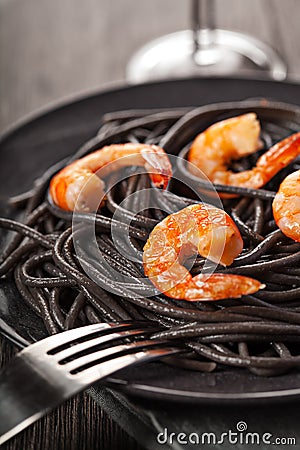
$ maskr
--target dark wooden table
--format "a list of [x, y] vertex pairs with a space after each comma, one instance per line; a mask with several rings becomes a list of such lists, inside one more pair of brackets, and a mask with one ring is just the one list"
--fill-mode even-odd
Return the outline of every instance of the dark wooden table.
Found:
[[[98, 405], [87, 393], [83, 393], [71, 399], [8, 442], [2, 446], [3, 450], [99, 450], [142, 450], [141, 446], [118, 426]], [[0, 366], [5, 365], [17, 350], [8, 342], [5, 339], [1, 338]]]
[[[90, 91], [124, 81], [126, 64], [135, 51], [150, 40], [168, 33], [188, 28], [190, 13], [188, 0], [155, 0], [147, 1], [125, 0], [36, 0], [0, 0], [0, 65], [1, 69], [0, 86], [0, 129], [6, 128], [20, 118], [48, 104], [76, 94]], [[240, 30], [248, 33], [270, 44], [284, 56], [289, 68], [289, 76], [300, 79], [300, 30], [299, 26], [300, 10], [300, 0], [216, 0], [216, 23], [220, 28]]]
[[[0, 4], [0, 64], [1, 68], [0, 89], [0, 130], [5, 129], [22, 117], [48, 104], [79, 93], [84, 93], [124, 81], [126, 63], [135, 50], [151, 39], [189, 26], [189, 12], [186, 0], [155, 0], [140, 2], [133, 0], [50, 0], [2, 0]], [[142, 447], [109, 418], [87, 394], [80, 394], [3, 446], [6, 450], [77, 450], [87, 449], [136, 450]], [[217, 25], [223, 28], [243, 30], [269, 43], [281, 53], [287, 62], [291, 79], [300, 78], [300, 30], [299, 26], [300, 10], [300, 0], [253, 0], [247, 3], [236, 0], [217, 0]], [[1, 365], [5, 364], [16, 350], [1, 338]]]

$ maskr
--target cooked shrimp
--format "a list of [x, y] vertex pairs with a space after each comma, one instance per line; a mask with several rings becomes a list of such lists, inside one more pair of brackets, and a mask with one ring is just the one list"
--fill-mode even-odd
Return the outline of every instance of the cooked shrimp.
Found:
[[249, 113], [243, 115], [231, 118], [215, 123], [197, 136], [194, 140], [188, 155], [188, 160], [204, 172], [211, 181], [220, 173], [227, 172], [227, 167], [231, 160], [236, 160], [253, 153], [263, 146], [259, 138], [260, 134], [260, 125], [255, 113]]
[[[193, 142], [188, 155], [188, 160], [204, 173], [213, 183], [236, 186], [253, 188], [257, 189], [266, 184], [272, 177], [296, 158], [300, 153], [300, 132], [290, 136], [273, 146], [258, 159], [256, 165], [253, 169], [235, 173], [227, 169], [230, 161], [235, 160], [253, 153], [262, 147], [259, 137], [260, 131], [260, 125], [254, 113], [249, 113], [244, 115], [228, 119], [213, 125], [205, 131], [197, 136]], [[197, 170], [191, 166], [190, 170], [197, 175]]]
[[300, 169], [285, 178], [281, 184], [273, 202], [273, 212], [275, 220], [278, 226], [286, 236], [287, 236], [300, 243]]
[[50, 193], [54, 203], [63, 209], [68, 210], [75, 210], [87, 212], [96, 211], [101, 204], [101, 201], [104, 197], [104, 181], [97, 176], [97, 171], [101, 170], [101, 177], [108, 175], [109, 173], [122, 167], [131, 166], [143, 166], [148, 171], [152, 182], [155, 187], [165, 189], [172, 174], [172, 168], [168, 157], [164, 150], [158, 146], [136, 143], [128, 143], [124, 144], [115, 144], [106, 146], [75, 161], [61, 170], [61, 171], [52, 178], [50, 185]]
[[205, 301], [239, 297], [243, 295], [253, 293], [264, 286], [254, 279], [242, 276], [227, 274], [199, 275], [193, 277], [183, 264], [187, 258], [198, 253], [204, 257], [226, 266], [231, 264], [240, 253], [243, 247], [243, 241], [238, 229], [231, 218], [222, 210], [210, 205], [198, 204], [189, 206], [176, 213], [169, 215], [153, 229], [144, 247], [143, 260], [145, 274], [160, 291], [171, 298], [193, 301]]

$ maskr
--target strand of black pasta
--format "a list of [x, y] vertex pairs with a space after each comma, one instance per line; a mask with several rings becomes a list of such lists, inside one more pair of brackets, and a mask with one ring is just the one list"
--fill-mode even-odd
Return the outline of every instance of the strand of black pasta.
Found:
[[276, 320], [276, 321], [292, 323], [300, 325], [300, 314], [288, 311], [282, 308], [266, 308], [258, 306], [235, 306], [231, 307], [227, 307], [226, 309], [228, 312], [249, 315], [253, 315], [256, 317], [260, 317], [265, 319]]
[[[31, 227], [36, 224], [37, 221], [43, 216], [47, 213], [48, 209], [47, 208], [47, 204], [44, 202], [40, 205], [33, 211], [27, 216], [24, 222], [24, 225]], [[2, 253], [1, 258], [2, 261], [6, 259], [18, 246], [21, 242], [23, 238], [22, 235], [18, 234], [14, 236], [12, 240]]]
[[172, 192], [168, 190], [159, 190], [155, 191], [158, 196], [166, 197], [170, 202], [177, 206], [181, 206], [183, 203], [185, 207], [186, 206], [200, 203], [196, 200], [194, 200], [184, 196], [179, 196]]
[[[295, 287], [297, 288], [293, 288], [286, 290], [280, 290], [279, 292], [275, 291], [270, 291], [266, 290], [265, 289], [263, 298], [267, 301], [284, 303], [285, 302], [293, 300], [299, 300], [300, 298], [300, 287]], [[259, 298], [261, 297], [261, 293], [258, 292], [254, 294]]]
[[53, 317], [60, 329], [63, 330], [64, 328], [64, 317], [61, 309], [59, 304], [60, 298], [60, 289], [56, 287], [51, 290], [51, 292], [49, 298], [49, 306]]
[[[146, 295], [153, 290], [153, 286], [149, 283], [144, 283], [140, 275], [138, 276], [135, 275], [112, 257], [103, 252], [98, 253], [98, 258], [91, 257], [84, 253], [78, 254], [78, 258], [81, 264], [94, 273], [95, 277], [99, 277], [103, 278], [102, 286], [107, 286], [106, 282], [110, 281], [110, 287], [116, 289], [118, 285], [121, 289], [127, 289], [136, 290], [142, 294]], [[120, 294], [126, 292], [120, 291]]]
[[67, 162], [69, 158], [64, 158], [64, 159], [56, 163], [49, 168], [44, 172], [42, 176], [35, 180], [35, 185], [33, 190], [33, 194], [30, 198], [26, 206], [25, 215], [27, 216], [38, 206], [40, 202], [44, 200], [45, 194], [48, 188], [49, 182], [53, 175], [64, 166]]
[[120, 297], [119, 300], [126, 310], [131, 316], [134, 320], [142, 320], [144, 319], [144, 315], [140, 312], [138, 308], [137, 308], [131, 303], [130, 303], [126, 297]]
[[[226, 185], [215, 183], [213, 186], [213, 190], [219, 193], [226, 193], [241, 196], [249, 197], [254, 199], [256, 198], [264, 200], [273, 200], [275, 196], [275, 192], [271, 191], [268, 191], [264, 189], [256, 189]], [[203, 189], [212, 190], [211, 184], [199, 181], [199, 187], [202, 187]]]
[[[137, 278], [133, 271], [130, 271], [129, 267], [121, 269], [123, 274], [126, 272], [130, 275], [130, 279], [127, 281], [123, 281], [122, 274], [119, 278], [119, 272], [114, 271], [112, 279], [112, 270], [114, 266], [120, 268], [118, 262], [114, 262], [112, 258], [107, 254], [101, 252], [100, 249], [96, 249], [93, 244], [88, 242], [88, 246], [92, 253], [88, 254], [82, 246], [77, 246], [77, 257], [82, 267], [89, 271], [90, 275], [92, 272], [99, 283], [102, 284], [105, 289], [108, 286], [121, 295], [125, 295], [127, 291], [136, 289], [144, 294], [146, 294], [154, 290], [151, 284], [147, 279], [147, 283], [141, 283], [140, 277]], [[82, 230], [78, 229], [76, 233], [77, 236]]]
[[34, 299], [31, 292], [30, 291], [28, 286], [26, 286], [22, 278], [21, 265], [19, 265], [15, 268], [14, 273], [14, 278], [15, 284], [22, 298], [30, 308], [32, 308], [34, 312], [40, 316], [42, 315], [42, 313], [39, 305], [37, 304], [36, 299]]
[[[95, 226], [96, 230], [106, 231], [110, 232], [113, 226], [117, 229], [117, 227], [120, 233], [128, 232], [129, 235], [136, 238], [144, 241], [147, 240], [148, 234], [147, 232], [134, 227], [125, 223], [119, 222], [111, 218], [105, 216], [101, 214], [97, 214], [74, 212], [66, 211], [58, 207], [48, 198], [49, 202], [49, 208], [53, 213], [56, 216], [65, 220], [69, 222], [80, 223], [86, 223]], [[1, 221], [0, 224], [1, 227]]]
[[33, 229], [28, 226], [16, 221], [9, 219], [4, 218], [0, 218], [0, 228], [2, 228], [10, 230], [19, 233], [23, 236], [30, 238], [34, 240], [44, 247], [49, 248], [53, 246], [52, 240], [37, 231]]
[[[174, 317], [182, 317], [183, 309], [179, 308], [174, 309], [173, 307], [169, 306], [162, 306], [156, 302], [152, 300], [147, 299], [146, 297], [140, 299], [133, 291], [135, 287], [131, 284], [121, 283], [114, 283], [112, 279], [106, 277], [110, 274], [108, 271], [106, 276], [102, 269], [101, 278], [101, 284], [108, 285], [113, 288], [115, 293], [122, 296], [125, 295], [127, 296], [128, 300], [138, 305], [143, 305], [143, 307], [154, 311], [159, 310], [161, 314], [170, 315]], [[211, 317], [215, 317], [211, 321], [216, 320], [220, 315], [224, 314], [225, 320], [230, 320], [230, 318], [227, 314], [222, 311], [218, 311], [214, 313], [213, 312]], [[94, 271], [95, 267], [86, 260], [81, 259], [81, 263], [90, 271]], [[202, 311], [202, 319], [208, 319], [209, 315], [206, 311], [205, 315], [204, 317]], [[188, 309], [183, 312], [186, 314], [191, 315], [191, 310]], [[232, 316], [232, 318], [238, 320], [245, 317]], [[137, 286], [137, 294], [142, 290], [140, 286]], [[94, 276], [97, 276], [99, 273], [99, 266]], [[201, 318], [200, 311], [195, 315]], [[253, 316], [251, 320], [257, 320]], [[150, 292], [153, 290], [150, 286]], [[145, 287], [146, 292], [149, 290]], [[249, 321], [251, 319], [247, 317]], [[196, 313], [193, 311], [194, 315]]]
[[142, 312], [144, 317], [145, 318], [151, 321], [156, 322], [163, 326], [164, 327], [169, 328], [173, 326], [177, 326], [185, 324], [187, 322], [183, 319], [178, 319], [171, 317], [159, 314], [156, 312], [151, 311], [144, 308], [143, 308]]
[[264, 220], [264, 208], [262, 199], [256, 198], [254, 200], [255, 217], [253, 225], [253, 232], [259, 234], [260, 236], [263, 230]]
[[[146, 116], [153, 116], [154, 114], [158, 114], [167, 113], [167, 117], [169, 117], [170, 109], [163, 108], [159, 109], [153, 108], [155, 109], [136, 109], [111, 112], [104, 114], [102, 120], [103, 124], [108, 124], [115, 121], [127, 121], [135, 119], [142, 118]], [[177, 118], [177, 119], [181, 117], [193, 108], [189, 107], [189, 108], [183, 107], [185, 108], [180, 108], [172, 109], [172, 118]]]
[[87, 304], [84, 308], [85, 315], [89, 324], [98, 323], [99, 323], [103, 320], [102, 317], [103, 316], [98, 315], [91, 305]]
[[264, 281], [267, 282], [269, 281], [279, 285], [282, 289], [283, 285], [288, 286], [296, 287], [300, 285], [300, 277], [296, 277], [291, 275], [279, 273], [277, 272], [271, 272], [269, 273], [264, 273], [263, 278]]
[[272, 250], [276, 252], [281, 252], [294, 253], [300, 251], [300, 243], [296, 242], [298, 243], [286, 244], [277, 244]]
[[103, 252], [107, 252], [108, 255], [117, 259], [117, 264], [122, 266], [122, 270], [124, 267], [127, 271], [124, 275], [129, 275], [135, 277], [139, 277], [141, 276], [141, 272], [132, 261], [124, 256], [124, 253], [116, 252], [116, 250], [113, 245], [113, 242], [105, 235], [101, 235], [97, 240], [101, 246], [101, 251]]
[[[272, 105], [268, 106], [262, 105], [261, 100], [245, 100], [247, 101], [235, 102], [234, 109], [231, 102], [227, 102], [207, 105], [195, 108], [188, 112], [169, 129], [160, 144], [166, 151], [171, 152], [173, 148], [174, 153], [184, 146], [200, 132], [205, 130], [210, 125], [224, 118], [224, 114], [234, 115], [243, 114], [253, 110], [259, 115], [260, 113], [264, 113], [268, 110], [272, 113], [273, 110]], [[282, 111], [286, 109], [286, 105], [282, 104], [279, 107], [278, 103], [276, 106], [280, 108]]]
[[300, 276], [300, 267], [297, 267], [293, 266], [295, 267], [284, 267], [280, 268], [280, 272], [283, 274], [287, 274], [298, 277]]
[[242, 296], [240, 300], [241, 303], [252, 306], [262, 306], [268, 308], [279, 309], [280, 307], [276, 305], [266, 302], [251, 295], [246, 295], [248, 296]]
[[33, 290], [25, 285], [23, 280], [21, 267], [19, 264], [16, 268], [14, 272], [14, 277], [17, 289], [18, 289], [22, 297], [26, 302], [43, 320], [47, 329], [51, 333], [57, 333], [58, 329], [52, 319], [48, 304], [47, 303], [41, 292], [37, 290]]
[[[102, 303], [105, 308], [117, 312], [119, 316], [128, 316], [127, 312], [121, 306], [113, 297], [110, 296], [109, 297], [105, 289], [99, 287], [100, 289], [101, 297], [99, 298], [99, 293], [95, 292], [95, 286], [98, 286], [94, 282], [94, 287], [93, 292], [99, 299]], [[73, 249], [73, 242], [74, 234], [70, 233], [63, 245], [64, 254], [66, 258], [65, 263], [70, 265], [72, 267], [78, 272], [78, 266], [75, 261], [80, 258], [77, 257], [79, 256], [73, 257], [72, 253]], [[78, 229], [75, 233], [79, 233], [82, 230]], [[103, 287], [107, 289], [108, 284]], [[90, 295], [89, 298], [91, 300]], [[102, 269], [103, 271], [103, 266]]]
[[276, 342], [272, 343], [272, 346], [276, 352], [280, 357], [290, 357], [292, 356], [291, 353], [285, 344]]
[[223, 354], [201, 343], [195, 343], [193, 342], [188, 344], [189, 347], [193, 349], [201, 355], [210, 359], [217, 362], [227, 365], [245, 367], [253, 366], [265, 368], [274, 368], [282, 367], [288, 369], [299, 366], [300, 362], [300, 356], [295, 356], [291, 358], [265, 357], [260, 357], [252, 356], [248, 357], [234, 356]]
[[66, 237], [64, 241], [62, 241], [61, 252], [61, 257], [68, 265], [72, 267], [76, 270], [79, 270], [79, 266], [78, 262], [76, 258], [76, 254], [74, 244], [74, 234], [69, 227], [69, 233], [65, 230]]
[[243, 333], [256, 334], [264, 333], [264, 335], [269, 335], [273, 337], [278, 333], [285, 334], [291, 334], [300, 335], [300, 326], [282, 323], [266, 322], [261, 323], [259, 322], [252, 322], [226, 323], [218, 322], [220, 323], [208, 324], [200, 324], [194, 323], [177, 329], [173, 328], [172, 330], [157, 332], [154, 337], [159, 339], [163, 339], [167, 333], [168, 339], [176, 339], [205, 336], [208, 336], [212, 334], [220, 333], [224, 334], [227, 333], [231, 334], [235, 333], [239, 334]]
[[148, 217], [144, 216], [141, 214], [134, 214], [125, 209], [120, 206], [113, 200], [112, 195], [108, 192], [106, 206], [113, 214], [117, 212], [117, 217], [124, 221], [126, 223], [131, 223], [135, 225], [140, 226], [151, 229], [158, 223], [158, 220]]
[[28, 240], [30, 241], [24, 242], [5, 258], [4, 258], [2, 263], [0, 265], [0, 276], [2, 276], [8, 273], [15, 266], [20, 263], [21, 260], [30, 252], [35, 248], [37, 248], [38, 244], [37, 245], [36, 241]]
[[93, 278], [97, 281], [95, 282], [105, 289], [109, 286], [109, 289], [115, 294], [121, 296], [126, 296], [129, 298], [136, 296], [146, 296], [156, 291], [150, 283], [140, 283], [134, 279], [133, 280], [123, 281], [121, 276], [117, 278], [117, 274], [115, 271], [113, 279], [112, 274], [111, 266], [107, 263], [105, 268], [103, 259], [100, 263], [97, 260], [89, 258], [87, 255], [81, 254], [78, 258], [82, 267], [91, 274], [93, 274]]
[[260, 235], [252, 230], [241, 218], [237, 213], [235, 209], [231, 210], [231, 215], [234, 220], [238, 226], [238, 227], [241, 231], [241, 233], [248, 237], [250, 240], [256, 243], [261, 242], [265, 239]]
[[[72, 233], [71, 229], [68, 229], [62, 233], [62, 234], [57, 240], [54, 247], [53, 252], [53, 258], [56, 263], [63, 271], [69, 277], [76, 280], [79, 284], [85, 287], [90, 293], [96, 292], [98, 298], [102, 296], [104, 298], [108, 296], [103, 289], [87, 277], [81, 273], [78, 269], [76, 269], [64, 260], [62, 256], [62, 250], [63, 244], [66, 238]], [[129, 318], [122, 308], [118, 308], [118, 312], [114, 311], [114, 314], [121, 320], [126, 320]], [[112, 310], [109, 314], [112, 315]], [[109, 299], [110, 301], [113, 299]]]
[[[140, 174], [136, 173], [136, 183], [134, 192], [129, 194], [126, 188], [125, 196], [127, 208], [131, 213], [138, 214], [142, 211], [141, 216], [148, 217], [148, 213], [150, 197], [150, 188], [153, 188], [149, 178], [148, 174], [143, 173], [143, 169]], [[152, 222], [152, 228], [155, 224], [155, 222]], [[155, 188], [155, 190], [161, 190], [156, 188]]]
[[169, 198], [172, 196], [164, 195], [161, 191], [157, 191], [156, 193], [155, 191], [155, 199], [158, 207], [163, 211], [168, 213], [169, 214], [173, 213], [187, 206], [187, 202], [185, 202], [182, 198], [182, 201], [179, 197], [178, 200], [177, 205], [174, 201], [174, 198]]
[[52, 258], [52, 251], [43, 253], [31, 256], [24, 264], [22, 267], [22, 274], [24, 281], [27, 286], [36, 287], [45, 287], [52, 288], [56, 287], [75, 286], [77, 285], [76, 280], [65, 277], [35, 277], [29, 274], [33, 268], [46, 261], [50, 261]]
[[70, 329], [74, 327], [78, 316], [80, 312], [83, 308], [86, 302], [86, 298], [83, 292], [79, 292], [76, 297], [67, 314], [65, 319], [64, 326], [65, 329]]
[[256, 198], [264, 200], [273, 200], [275, 196], [275, 192], [264, 189], [255, 189], [246, 187], [227, 185], [216, 183], [213, 184], [201, 178], [194, 175], [187, 169], [185, 157], [188, 150], [185, 149], [184, 151], [180, 152], [179, 157], [176, 162], [179, 170], [184, 179], [188, 181], [188, 186], [193, 186], [198, 192], [203, 193], [207, 191], [212, 193], [212, 195], [216, 193], [220, 193], [231, 194], [235, 196], [242, 196], [251, 198], [255, 199]]
[[120, 316], [108, 307], [107, 306], [104, 302], [100, 302], [97, 295], [96, 295], [88, 289], [81, 285], [81, 289], [84, 293], [88, 303], [90, 305], [95, 309], [104, 321], [117, 322], [121, 321], [120, 320]]
[[36, 300], [36, 302], [39, 306], [40, 310], [40, 314], [47, 329], [50, 334], [56, 334], [59, 330], [52, 317], [48, 303], [40, 289], [32, 289], [28, 289], [31, 290], [32, 297]]
[[231, 267], [239, 266], [241, 262], [248, 264], [257, 261], [262, 255], [266, 254], [269, 249], [282, 239], [283, 235], [281, 230], [276, 230], [268, 236], [261, 242], [255, 247], [246, 253], [242, 255], [237, 257], [234, 261]]
[[[236, 356], [236, 354], [232, 349], [228, 348], [225, 344], [219, 343], [212, 343], [211, 342], [210, 347], [216, 350], [220, 353], [227, 354], [227, 355]], [[239, 342], [238, 347], [239, 349], [240, 344], [242, 344], [243, 343]], [[274, 355], [274, 351], [272, 351], [272, 355]], [[247, 346], [246, 342], [245, 345]], [[269, 356], [271, 356], [270, 354]]]
[[[102, 240], [100, 236], [97, 240], [99, 244], [99, 249], [96, 249], [90, 246], [91, 253], [87, 257], [92, 264], [94, 260], [95, 268], [100, 273], [104, 271], [106, 275], [109, 275], [111, 269], [116, 270], [120, 274], [125, 276], [130, 277], [136, 282], [141, 283], [140, 279], [141, 275], [135, 268], [130, 265], [122, 255], [114, 250], [103, 240]], [[105, 266], [101, 266], [102, 263], [106, 264], [107, 271], [105, 270]]]
[[259, 262], [255, 264], [249, 265], [244, 265], [246, 266], [241, 265], [234, 267], [229, 267], [221, 270], [225, 273], [230, 273], [234, 274], [234, 273], [246, 275], [255, 275], [255, 273], [260, 273], [264, 271], [269, 271], [278, 269], [283, 266], [292, 265], [300, 261], [300, 251], [295, 254], [290, 255], [279, 258], [274, 260], [268, 261]]
[[53, 165], [44, 172], [42, 176], [41, 176], [35, 180], [33, 188], [28, 191], [13, 197], [8, 200], [8, 203], [17, 207], [22, 206], [25, 202], [27, 203], [26, 210], [26, 218], [36, 208], [41, 200], [43, 200], [44, 195], [48, 187], [49, 182], [53, 175], [64, 166], [67, 162], [69, 158], [64, 158], [64, 159]]
[[159, 222], [156, 220], [145, 216], [141, 214], [134, 214], [119, 205], [114, 201], [113, 196], [111, 191], [108, 191], [107, 196], [107, 201], [106, 205], [112, 213], [117, 213], [117, 218], [126, 222], [124, 223], [131, 223], [135, 225], [141, 226], [145, 228], [152, 228]]
[[123, 205], [124, 208], [130, 209], [130, 206], [129, 201], [131, 197], [131, 193], [132, 195], [136, 190], [138, 182], [139, 176], [138, 174], [132, 174], [126, 183], [126, 180], [123, 180], [121, 184], [122, 188], [122, 195], [124, 196]]
[[27, 191], [9, 198], [7, 203], [12, 206], [16, 208], [20, 208], [20, 209], [25, 207], [28, 201], [34, 194], [34, 188], [31, 189]]
[[159, 314], [163, 316], [168, 316], [181, 319], [180, 318], [191, 321], [193, 320], [197, 320], [200, 322], [208, 322], [210, 323], [219, 322], [219, 320], [228, 321], [228, 323], [236, 320], [237, 322], [242, 319], [246, 319], [244, 315], [239, 316], [238, 314], [236, 315], [230, 314], [222, 310], [214, 312], [201, 311], [197, 309], [188, 309], [183, 307], [181, 308], [172, 306], [171, 304], [167, 306], [163, 305], [156, 301], [150, 298], [128, 297], [128, 301], [129, 301], [140, 307]]
[[225, 333], [211, 334], [205, 336], [197, 337], [196, 335], [194, 336], [199, 342], [208, 343], [238, 343], [242, 341], [246, 341], [250, 343], [266, 343], [270, 344], [270, 341], [276, 342], [299, 343], [300, 341], [300, 336], [296, 335], [275, 334], [271, 340], [270, 336], [264, 333], [259, 334], [245, 333], [231, 333], [227, 330]]
[[[253, 199], [246, 197], [242, 197], [242, 199], [231, 209], [230, 214], [238, 226], [242, 234], [246, 236], [249, 240], [256, 244], [263, 241], [264, 237], [255, 232], [248, 224], [247, 222], [249, 218], [252, 214], [253, 206]], [[254, 199], [257, 200], [259, 199]]]
[[151, 130], [150, 131], [149, 130], [145, 139], [145, 143], [150, 145], [155, 144], [161, 140], [163, 136], [168, 130], [170, 126], [169, 122], [164, 122], [162, 121]]
[[[267, 368], [249, 367], [250, 372], [254, 373], [255, 375], [264, 376], [271, 376], [282, 373], [282, 368], [276, 368], [278, 369], [272, 368]], [[248, 358], [250, 355], [247, 343], [243, 342], [239, 342], [238, 347], [239, 352], [240, 356]]]
[[86, 154], [96, 150], [106, 145], [111, 144], [111, 140], [121, 139], [124, 138], [133, 130], [140, 127], [149, 127], [158, 124], [163, 120], [167, 120], [174, 121], [178, 119], [179, 114], [175, 112], [165, 111], [167, 112], [162, 112], [148, 116], [134, 119], [128, 122], [112, 128], [104, 132], [97, 135], [84, 144], [79, 148], [71, 159], [71, 161], [78, 159]]
[[64, 275], [64, 274], [60, 269], [56, 267], [54, 263], [45, 261], [43, 264], [43, 269], [45, 272], [46, 273], [52, 276], [59, 277], [63, 277]]
[[164, 359], [164, 363], [170, 365], [188, 370], [190, 370], [202, 372], [208, 372], [208, 373], [213, 371], [216, 369], [216, 365], [214, 362], [202, 361], [198, 360], [200, 359], [196, 359], [186, 358], [181, 355], [180, 358], [176, 357], [169, 357], [166, 359]]

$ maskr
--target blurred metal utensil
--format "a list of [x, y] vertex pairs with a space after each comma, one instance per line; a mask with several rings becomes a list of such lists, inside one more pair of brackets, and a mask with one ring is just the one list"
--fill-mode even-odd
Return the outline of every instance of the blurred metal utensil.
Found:
[[134, 323], [111, 324], [101, 323], [74, 329], [48, 337], [25, 348], [3, 369], [0, 376], [0, 444], [2, 444], [68, 398], [85, 389], [93, 383], [123, 368], [139, 363], [162, 358], [179, 352], [183, 350], [174, 346], [169, 346], [166, 341], [150, 340], [136, 340], [130, 343], [129, 338], [142, 337], [158, 329], [146, 322]]

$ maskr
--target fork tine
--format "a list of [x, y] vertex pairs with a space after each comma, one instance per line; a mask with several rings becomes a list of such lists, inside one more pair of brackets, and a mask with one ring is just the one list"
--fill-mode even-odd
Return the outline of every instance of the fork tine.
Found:
[[82, 371], [81, 368], [94, 362], [101, 363], [101, 360], [106, 359], [112, 359], [118, 356], [117, 354], [127, 351], [125, 353], [130, 354], [131, 352], [135, 352], [141, 349], [147, 349], [147, 347], [156, 347], [163, 344], [167, 345], [165, 340], [158, 341], [148, 340], [146, 341], [139, 341], [127, 344], [121, 344], [114, 347], [99, 350], [89, 354], [83, 356], [63, 364], [64, 368], [70, 373], [76, 370]]
[[69, 345], [74, 344], [77, 339], [84, 338], [94, 333], [99, 332], [105, 332], [112, 333], [119, 330], [128, 328], [127, 329], [139, 327], [144, 326], [147, 328], [147, 324], [142, 322], [133, 324], [135, 323], [125, 322], [127, 323], [116, 323], [112, 324], [106, 323], [102, 323], [90, 325], [70, 330], [60, 333], [51, 336], [35, 343], [24, 349], [22, 352], [27, 353], [29, 348], [31, 353], [39, 350], [47, 352], [58, 350], [60, 346]]
[[68, 357], [75, 356], [80, 352], [90, 350], [94, 347], [108, 342], [112, 342], [118, 339], [123, 338], [144, 334], [158, 330], [157, 326], [149, 329], [133, 329], [121, 331], [117, 333], [106, 334], [87, 341], [81, 343], [77, 343], [72, 346], [52, 355], [55, 360], [60, 363]]
[[180, 353], [185, 350], [183, 348], [167, 347], [160, 348], [151, 348], [146, 350], [142, 350], [131, 354], [127, 354], [116, 357], [108, 361], [101, 362], [94, 366], [80, 372], [75, 375], [76, 381], [80, 383], [91, 384], [95, 382], [100, 379], [107, 377], [109, 375], [129, 366], [139, 363], [152, 361]]
[[[8, 366], [0, 373], [0, 436], [0, 442], [2, 443], [35, 421], [64, 400], [89, 386], [96, 381], [124, 368], [140, 362], [158, 359], [180, 352], [185, 351], [182, 347], [167, 346], [166, 341], [149, 340], [145, 341], [141, 340], [100, 350], [90, 346], [95, 343], [95, 335], [102, 343], [104, 336], [106, 343], [111, 339], [142, 333], [153, 331], [153, 324], [137, 323], [128, 322], [121, 324], [97, 324], [68, 331], [48, 338], [30, 346], [20, 352]], [[84, 347], [94, 352], [83, 356], [79, 353], [78, 358], [62, 364], [58, 363], [67, 347], [73, 345], [76, 352]], [[72, 359], [72, 353], [68, 353]]]

